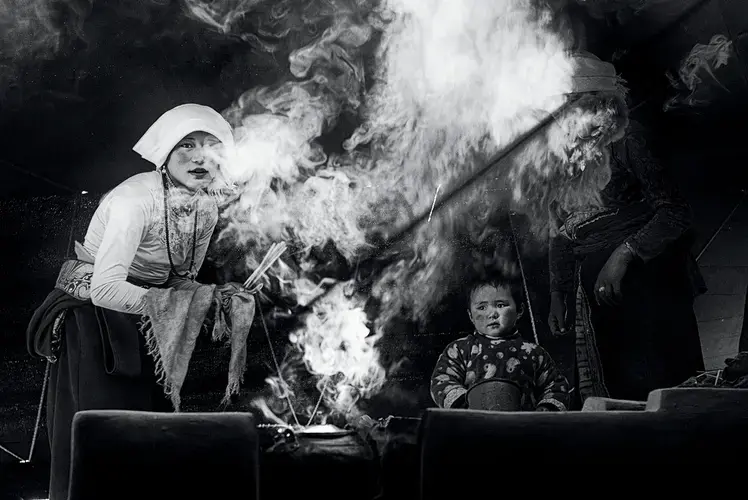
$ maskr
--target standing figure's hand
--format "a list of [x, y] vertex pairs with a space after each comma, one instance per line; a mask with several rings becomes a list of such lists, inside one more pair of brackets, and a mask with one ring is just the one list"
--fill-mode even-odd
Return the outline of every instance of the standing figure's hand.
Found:
[[634, 255], [627, 245], [621, 244], [611, 255], [601, 270], [595, 284], [595, 297], [599, 305], [605, 304], [611, 306], [619, 304], [622, 298], [621, 284], [626, 273], [629, 265], [634, 260]]
[[553, 292], [551, 296], [550, 312], [549, 315], [548, 322], [551, 332], [555, 336], [565, 335], [567, 331], [566, 326], [566, 303], [564, 295], [559, 292]]

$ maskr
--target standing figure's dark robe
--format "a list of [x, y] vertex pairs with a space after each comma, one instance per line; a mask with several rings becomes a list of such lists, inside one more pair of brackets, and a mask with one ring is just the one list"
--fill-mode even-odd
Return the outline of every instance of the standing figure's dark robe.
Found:
[[[687, 234], [691, 224], [690, 207], [664, 169], [650, 154], [637, 124], [632, 123], [626, 136], [611, 146], [611, 180], [602, 193], [603, 208], [558, 215], [562, 223], [561, 234], [552, 240], [550, 254], [551, 290], [573, 298], [577, 382], [582, 399], [593, 396], [638, 400], [646, 400], [649, 392], [655, 389], [678, 385], [704, 368], [697, 322], [693, 308], [694, 297], [706, 289], [691, 251]], [[599, 273], [615, 249], [626, 243], [635, 255], [622, 282], [622, 302], [614, 307], [596, 303], [594, 287]]]

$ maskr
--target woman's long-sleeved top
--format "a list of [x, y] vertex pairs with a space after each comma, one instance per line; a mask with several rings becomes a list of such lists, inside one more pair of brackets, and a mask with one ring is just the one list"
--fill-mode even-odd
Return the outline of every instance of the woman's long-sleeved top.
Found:
[[450, 343], [438, 359], [431, 378], [431, 394], [434, 401], [441, 408], [463, 407], [465, 395], [471, 387], [481, 381], [496, 378], [508, 379], [518, 384], [522, 391], [521, 406], [523, 411], [533, 411], [540, 406], [562, 411], [568, 410], [569, 404], [569, 385], [567, 379], [560, 373], [551, 357], [546, 350], [535, 344], [524, 341], [518, 333], [502, 338], [493, 338], [478, 333], [474, 333]]
[[[94, 269], [91, 284], [91, 298], [94, 305], [117, 311], [138, 314], [144, 313], [146, 288], [131, 283], [127, 279], [152, 285], [190, 286], [191, 279], [172, 276], [167, 248], [163, 186], [161, 174], [155, 171], [136, 175], [123, 182], [105, 196], [93, 217], [84, 240], [84, 249], [94, 258]], [[169, 241], [174, 267], [178, 273], [192, 272], [192, 279], [202, 265], [218, 218], [217, 204], [213, 198], [202, 193], [189, 198], [170, 188]], [[196, 231], [194, 263], [190, 270], [193, 248], [193, 235]]]
[[624, 138], [611, 146], [611, 179], [601, 194], [603, 205], [602, 209], [587, 214], [572, 214], [566, 219], [562, 234], [552, 239], [550, 247], [550, 264], [551, 290], [566, 293], [573, 289], [575, 268], [574, 243], [568, 234], [573, 232], [572, 224], [578, 226], [594, 218], [599, 219], [608, 215], [615, 216], [619, 210], [642, 204], [648, 213], [643, 224], [633, 227], [625, 242], [640, 260], [647, 262], [660, 255], [688, 230], [692, 222], [692, 213], [689, 205], [663, 167], [650, 153], [643, 137], [635, 124], [635, 129], [629, 131]]

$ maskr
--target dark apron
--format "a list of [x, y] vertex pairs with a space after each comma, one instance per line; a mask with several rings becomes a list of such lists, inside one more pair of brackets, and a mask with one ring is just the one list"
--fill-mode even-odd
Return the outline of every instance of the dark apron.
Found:
[[117, 316], [119, 320], [117, 325], [109, 325], [109, 336], [122, 344], [129, 344], [134, 350], [124, 355], [130, 358], [130, 369], [134, 366], [133, 360], [139, 361], [139, 370], [123, 374], [115, 368], [117, 361], [112, 364], [112, 349], [102, 339], [102, 310], [90, 304], [70, 310], [65, 320], [64, 333], [58, 361], [51, 367], [47, 403], [48, 431], [51, 455], [50, 500], [67, 500], [70, 473], [72, 421], [76, 411], [98, 409], [113, 409], [151, 411], [172, 411], [171, 406], [156, 381], [154, 364], [145, 347], [144, 336], [140, 334], [138, 328], [139, 316], [107, 311], [107, 317]]

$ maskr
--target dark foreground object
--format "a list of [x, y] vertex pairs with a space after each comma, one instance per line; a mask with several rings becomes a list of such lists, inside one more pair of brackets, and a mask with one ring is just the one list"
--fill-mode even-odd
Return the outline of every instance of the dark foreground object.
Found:
[[66, 316], [62, 346], [57, 362], [51, 366], [47, 398], [47, 427], [51, 456], [50, 500], [64, 500], [69, 489], [71, 446], [71, 433], [76, 412], [88, 410], [116, 410], [125, 408], [144, 412], [159, 411], [170, 411], [171, 407], [157, 383], [153, 361], [147, 353], [144, 336], [138, 332], [138, 316], [110, 311], [87, 304], [75, 308]]
[[48, 461], [39, 461], [37, 462], [25, 463], [11, 462], [0, 465], [0, 499], [7, 500], [48, 499], [50, 466]]
[[[743, 449], [748, 440], [748, 390], [732, 389], [679, 388], [652, 392], [647, 403], [607, 400], [590, 406], [591, 411], [562, 413], [501, 413], [464, 410], [428, 410], [422, 419], [390, 417], [364, 432], [329, 438], [300, 436], [292, 446], [271, 446], [259, 428], [250, 435], [260, 442], [258, 456], [251, 453], [252, 445], [239, 445], [243, 431], [229, 440], [231, 428], [199, 423], [212, 429], [191, 435], [194, 439], [164, 448], [164, 428], [151, 421], [139, 438], [104, 436], [102, 443], [86, 445], [92, 453], [100, 447], [104, 461], [91, 454], [86, 470], [93, 483], [119, 485], [122, 480], [138, 491], [137, 498], [159, 497], [153, 484], [189, 490], [178, 495], [171, 489], [172, 498], [229, 498], [218, 493], [221, 488], [235, 487], [234, 498], [254, 498], [259, 483], [260, 499], [303, 498], [405, 500], [444, 498], [471, 498], [485, 490], [486, 485], [502, 483], [503, 492], [512, 493], [546, 488], [573, 491], [591, 479], [608, 491], [621, 487], [642, 493], [663, 492], [666, 499], [703, 487], [714, 493], [732, 465], [742, 464]], [[118, 470], [110, 467], [124, 456], [139, 462], [116, 478], [110, 476]], [[186, 418], [212, 418], [223, 414], [182, 414]], [[260, 473], [247, 471], [254, 455]], [[121, 425], [109, 425], [109, 432], [125, 432]], [[199, 482], [211, 491], [201, 497]], [[41, 465], [17, 465], [18, 471]], [[119, 498], [107, 489], [105, 498]]]
[[[646, 492], [661, 491], [669, 495], [692, 492], [699, 487], [714, 489], [716, 473], [741, 458], [744, 445], [748, 442], [748, 391], [739, 389], [670, 389], [655, 391], [651, 394], [645, 411], [623, 411], [551, 413], [507, 413], [433, 409], [425, 412], [420, 433], [422, 499], [453, 498], [474, 498], [486, 487], [481, 478], [506, 477], [531, 479], [533, 471], [542, 471], [543, 482], [595, 473], [591, 477], [607, 482], [608, 486], [619, 486]], [[479, 480], [446, 481], [450, 478], [475, 478]], [[700, 471], [686, 477], [681, 474], [689, 470]], [[471, 457], [465, 461], [457, 457]]]
[[270, 500], [306, 497], [315, 492], [330, 500], [372, 499], [378, 492], [378, 463], [375, 446], [370, 446], [365, 437], [355, 433], [333, 437], [299, 436], [289, 445], [267, 449], [260, 455], [262, 437], [256, 428], [251, 413], [154, 413], [119, 411], [87, 411], [76, 414], [73, 431], [73, 459], [70, 500], [119, 499], [158, 500], [166, 498], [192, 499], [233, 498]]
[[228, 498], [258, 499], [258, 481], [259, 442], [252, 415], [244, 413], [180, 414], [133, 412], [128, 411], [89, 411], [76, 414], [73, 426], [73, 456], [69, 500], [140, 500]]
[[368, 500], [377, 496], [379, 471], [376, 446], [365, 437], [355, 432], [345, 436], [327, 437], [297, 436], [294, 442], [262, 453], [260, 465], [262, 500], [281, 500], [299, 498], [324, 498], [328, 500]]

